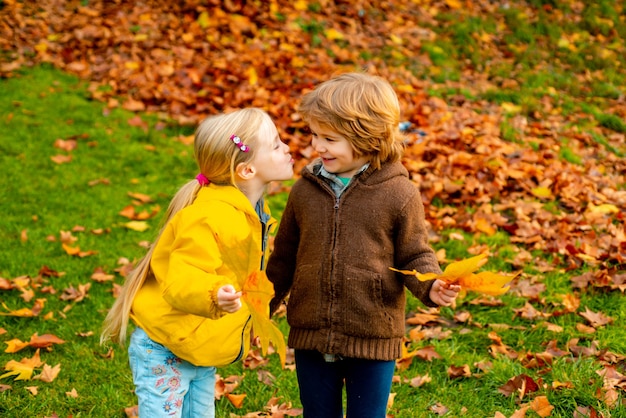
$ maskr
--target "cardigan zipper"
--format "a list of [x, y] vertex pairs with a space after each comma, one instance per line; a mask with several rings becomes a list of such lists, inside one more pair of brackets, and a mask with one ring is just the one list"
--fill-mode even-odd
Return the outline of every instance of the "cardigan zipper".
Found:
[[[338, 225], [339, 218], [337, 214], [339, 208], [340, 198], [339, 196], [335, 196], [334, 211], [334, 219], [333, 238], [331, 252], [331, 264], [330, 277], [333, 278], [335, 277], [334, 273], [335, 267], [335, 257], [334, 253], [336, 249], [336, 241]], [[334, 328], [332, 323], [333, 321], [333, 301], [335, 297], [335, 288], [336, 286], [331, 279], [330, 286], [331, 284], [331, 293], [329, 310], [331, 323], [329, 332], [328, 333], [327, 343], [328, 351], [331, 351], [332, 331]]]

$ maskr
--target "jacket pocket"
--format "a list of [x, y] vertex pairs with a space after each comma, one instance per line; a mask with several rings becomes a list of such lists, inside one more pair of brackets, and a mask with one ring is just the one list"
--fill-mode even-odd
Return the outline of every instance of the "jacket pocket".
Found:
[[383, 287], [381, 275], [371, 271], [350, 266], [344, 269], [341, 282], [341, 291], [339, 297], [344, 303], [341, 307], [341, 312], [345, 329], [342, 331], [351, 336], [373, 338], [389, 338], [398, 334], [397, 324], [392, 315], [385, 308], [383, 297]]
[[320, 266], [310, 265], [302, 265], [296, 270], [292, 286], [287, 304], [287, 316], [288, 322], [291, 327], [312, 329], [319, 329], [323, 320], [321, 316], [322, 309], [321, 306], [323, 294], [330, 294], [322, 288], [322, 282], [319, 272]]
[[250, 332], [252, 324], [250, 312], [243, 306], [238, 312], [225, 315], [217, 320], [203, 318], [197, 327], [189, 332], [185, 337], [172, 341], [168, 347], [175, 354], [195, 365], [204, 366], [222, 367], [242, 359], [247, 353], [250, 347]]

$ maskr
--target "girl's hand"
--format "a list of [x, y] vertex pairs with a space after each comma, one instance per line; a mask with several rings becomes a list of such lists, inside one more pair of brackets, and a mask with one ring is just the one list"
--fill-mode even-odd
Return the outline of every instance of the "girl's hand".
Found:
[[234, 287], [231, 285], [225, 285], [218, 289], [217, 295], [217, 299], [218, 307], [222, 310], [229, 313], [233, 313], [239, 310], [242, 306], [241, 298], [242, 292], [236, 292]]
[[429, 295], [431, 300], [441, 306], [449, 306], [453, 304], [461, 289], [461, 286], [449, 284], [441, 280], [437, 279], [433, 284], [430, 291]]

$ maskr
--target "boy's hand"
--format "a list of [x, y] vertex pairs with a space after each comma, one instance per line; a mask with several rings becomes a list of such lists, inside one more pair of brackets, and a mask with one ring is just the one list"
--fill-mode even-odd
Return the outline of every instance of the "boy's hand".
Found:
[[222, 310], [229, 313], [233, 313], [239, 310], [242, 306], [241, 298], [242, 292], [236, 292], [234, 287], [231, 285], [226, 285], [218, 289], [217, 296], [218, 307]]
[[429, 295], [431, 300], [441, 306], [448, 306], [452, 305], [461, 289], [461, 286], [449, 284], [441, 280], [437, 279], [433, 284], [430, 291]]

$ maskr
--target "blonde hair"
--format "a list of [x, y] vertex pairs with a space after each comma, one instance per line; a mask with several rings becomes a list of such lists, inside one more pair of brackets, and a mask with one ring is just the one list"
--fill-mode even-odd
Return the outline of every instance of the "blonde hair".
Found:
[[[255, 108], [247, 108], [209, 117], [201, 122], [195, 132], [194, 147], [195, 158], [200, 171], [210, 182], [219, 185], [230, 185], [237, 187], [235, 172], [237, 165], [251, 161], [259, 147], [258, 131], [264, 122], [273, 122], [265, 111]], [[127, 330], [132, 304], [135, 296], [151, 272], [150, 263], [155, 246], [169, 221], [178, 211], [192, 204], [202, 186], [195, 178], [183, 185], [176, 193], [172, 199], [165, 214], [163, 224], [154, 242], [148, 251], [129, 274], [125, 281], [120, 294], [106, 316], [100, 342], [104, 343], [109, 340], [124, 344], [127, 336]], [[233, 134], [238, 136], [245, 145], [249, 147], [249, 152], [243, 152], [230, 138]]]
[[315, 122], [321, 126], [329, 128], [344, 136], [351, 144], [357, 156], [365, 155], [370, 157], [370, 164], [379, 169], [382, 163], [401, 160], [404, 149], [404, 137], [399, 129], [400, 115], [400, 107], [398, 98], [390, 83], [381, 77], [362, 73], [345, 73], [322, 83], [302, 98], [298, 111], [306, 123]]

